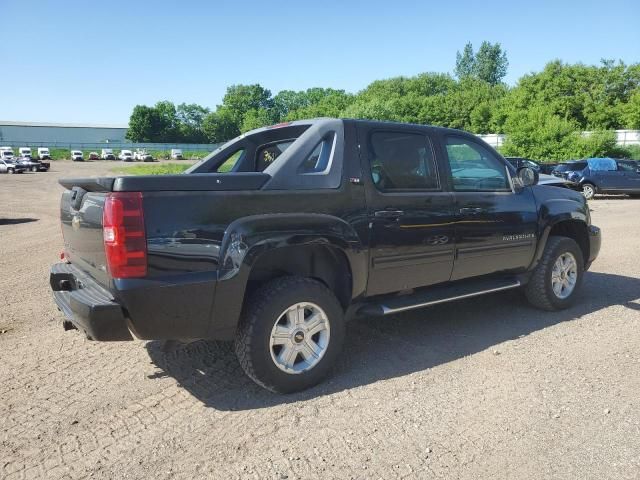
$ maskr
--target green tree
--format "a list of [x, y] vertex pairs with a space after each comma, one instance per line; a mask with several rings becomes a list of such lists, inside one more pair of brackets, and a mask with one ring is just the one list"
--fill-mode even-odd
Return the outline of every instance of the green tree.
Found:
[[157, 112], [161, 120], [161, 125], [160, 130], [156, 133], [157, 142], [176, 142], [180, 140], [178, 120], [177, 117], [177, 111], [175, 106], [172, 102], [164, 100], [166, 101], [160, 101], [155, 104], [154, 108]]
[[245, 113], [242, 124], [240, 129], [241, 133], [244, 133], [251, 130], [262, 127], [274, 124], [277, 120], [274, 117], [274, 111], [262, 108], [249, 110]]
[[456, 64], [454, 72], [456, 76], [460, 79], [468, 78], [474, 76], [475, 70], [475, 56], [471, 42], [467, 42], [464, 48], [462, 53], [458, 51], [456, 54]]
[[211, 112], [208, 108], [195, 104], [190, 104], [182, 103], [177, 106], [176, 112], [176, 116], [178, 123], [180, 141], [187, 143], [202, 143], [206, 142], [206, 135], [203, 129], [203, 124], [204, 118]]
[[609, 131], [599, 131], [593, 132], [589, 135], [582, 135], [575, 121], [564, 119], [557, 115], [547, 106], [537, 105], [511, 116], [505, 124], [506, 141], [501, 149], [503, 154], [513, 156], [521, 156], [541, 160], [564, 160], [591, 157], [614, 156], [619, 154], [620, 150], [616, 145], [614, 133]]
[[250, 110], [265, 109], [270, 110], [273, 106], [273, 101], [271, 97], [271, 92], [257, 83], [252, 85], [233, 85], [227, 88], [222, 104], [234, 118], [238, 128], [241, 127], [245, 114]]
[[219, 107], [216, 111], [209, 114], [204, 118], [202, 127], [208, 141], [212, 143], [218, 143], [225, 142], [240, 134], [240, 129], [232, 112], [227, 107]]
[[159, 112], [153, 107], [149, 107], [145, 105], [136, 105], [130, 117], [126, 138], [134, 142], [153, 142], [158, 141], [159, 133], [163, 127], [163, 121]]
[[628, 129], [640, 129], [640, 88], [638, 88], [630, 97], [629, 101], [621, 108], [622, 127]]
[[508, 66], [507, 52], [502, 50], [500, 43], [491, 44], [491, 42], [483, 41], [475, 57], [475, 77], [492, 85], [496, 85], [500, 83], [506, 75]]
[[478, 51], [474, 53], [472, 44], [469, 42], [466, 44], [462, 53], [458, 51], [456, 55], [456, 61], [455, 74], [461, 80], [469, 78], [473, 78], [487, 82], [491, 85], [498, 85], [506, 75], [508, 66], [508, 61], [506, 52], [502, 50], [500, 43], [493, 44], [487, 41], [483, 41]]

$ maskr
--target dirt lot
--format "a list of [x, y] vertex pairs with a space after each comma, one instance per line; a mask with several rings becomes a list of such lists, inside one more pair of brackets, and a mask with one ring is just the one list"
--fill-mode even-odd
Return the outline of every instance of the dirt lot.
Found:
[[301, 394], [281, 397], [264, 391], [245, 378], [230, 351], [223, 345], [199, 342], [184, 347], [157, 342], [91, 343], [76, 332], [64, 332], [48, 286], [48, 265], [57, 261], [62, 242], [58, 223], [59, 177], [100, 175], [114, 166], [110, 163], [77, 164], [53, 161], [52, 172], [0, 177], [0, 478], [290, 478], [410, 478], [609, 479], [640, 478], [640, 215], [640, 201], [613, 199], [592, 200], [594, 222], [603, 228], [604, 242], [602, 254], [588, 274], [577, 306], [565, 312], [543, 313], [530, 308], [516, 291], [380, 319], [352, 322], [345, 350], [335, 376], [328, 383]]

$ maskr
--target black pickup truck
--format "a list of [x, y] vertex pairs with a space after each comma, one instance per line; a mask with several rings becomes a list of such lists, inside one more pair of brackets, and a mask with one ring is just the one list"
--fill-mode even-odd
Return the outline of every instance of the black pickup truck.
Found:
[[339, 119], [316, 119], [282, 124], [255, 130], [230, 141], [181, 175], [67, 179], [59, 181], [66, 189], [62, 196], [61, 211], [65, 262], [53, 265], [49, 279], [58, 305], [66, 316], [65, 327], [82, 329], [93, 340], [169, 339], [186, 341], [198, 339], [234, 340], [236, 352], [244, 371], [259, 384], [276, 392], [291, 392], [313, 386], [325, 376], [342, 348], [346, 319], [356, 316], [387, 315], [452, 300], [521, 287], [532, 304], [545, 310], [566, 309], [574, 300], [583, 275], [600, 250], [600, 230], [592, 224], [584, 196], [568, 189], [537, 185], [537, 173], [530, 168], [515, 169], [479, 138], [461, 131], [419, 125]]

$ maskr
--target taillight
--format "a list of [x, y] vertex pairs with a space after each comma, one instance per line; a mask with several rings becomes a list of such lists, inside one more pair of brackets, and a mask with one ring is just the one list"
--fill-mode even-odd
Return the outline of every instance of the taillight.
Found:
[[110, 275], [114, 278], [133, 278], [146, 276], [147, 270], [147, 252], [141, 192], [115, 192], [107, 195], [104, 206], [103, 215], [103, 234], [107, 265]]

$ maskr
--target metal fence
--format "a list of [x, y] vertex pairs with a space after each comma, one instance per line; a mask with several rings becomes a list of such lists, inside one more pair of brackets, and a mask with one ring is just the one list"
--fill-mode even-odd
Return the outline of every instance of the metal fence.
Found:
[[[640, 130], [615, 130], [616, 142], [618, 146], [623, 146], [640, 145]], [[477, 136], [482, 139], [487, 143], [493, 147], [498, 147], [504, 144], [506, 138], [506, 134], [485, 134]], [[592, 132], [582, 132], [582, 136], [589, 136]]]
[[34, 142], [12, 141], [2, 140], [0, 146], [5, 146], [14, 148], [25, 147], [37, 148], [40, 147], [47, 147], [51, 149], [82, 150], [94, 150], [99, 151], [107, 148], [115, 150], [127, 149], [128, 150], [145, 149], [149, 151], [168, 151], [172, 149], [180, 149], [184, 151], [189, 151], [210, 152], [216, 149], [220, 144], [193, 144], [171, 143], [140, 143], [118, 142], [83, 143], [79, 142]]

